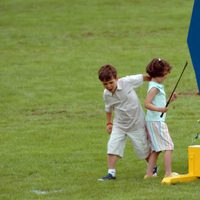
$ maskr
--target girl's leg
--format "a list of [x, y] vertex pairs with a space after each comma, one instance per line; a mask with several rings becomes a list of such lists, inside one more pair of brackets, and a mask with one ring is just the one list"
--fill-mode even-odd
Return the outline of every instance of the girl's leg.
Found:
[[146, 175], [147, 177], [151, 177], [153, 174], [153, 169], [155, 166], [157, 161], [158, 155], [159, 157], [159, 152], [152, 152], [150, 155], [149, 159], [148, 160], [148, 165]]
[[172, 156], [172, 150], [166, 150], [164, 155], [164, 159], [165, 171], [165, 176], [170, 176], [172, 172], [171, 168]]

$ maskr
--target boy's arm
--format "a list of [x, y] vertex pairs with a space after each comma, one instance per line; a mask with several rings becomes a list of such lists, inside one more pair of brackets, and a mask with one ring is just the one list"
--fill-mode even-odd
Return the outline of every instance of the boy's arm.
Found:
[[125, 80], [130, 83], [131, 87], [132, 85], [134, 89], [138, 88], [139, 87], [143, 84], [144, 81], [150, 81], [151, 79], [151, 77], [149, 75], [145, 74], [137, 74], [135, 75], [131, 75], [124, 77], [123, 81], [124, 80]]
[[112, 121], [112, 113], [110, 112], [106, 112], [106, 116], [107, 120], [106, 127], [107, 132], [110, 134], [112, 130], [112, 124], [113, 126]]
[[164, 113], [167, 112], [168, 108], [164, 107], [158, 107], [153, 104], [152, 103], [153, 98], [154, 98], [159, 91], [157, 88], [153, 87], [148, 93], [146, 98], [145, 101], [145, 108], [149, 110], [160, 112]]
[[107, 124], [111, 123], [112, 125], [112, 113], [110, 112], [106, 112]]

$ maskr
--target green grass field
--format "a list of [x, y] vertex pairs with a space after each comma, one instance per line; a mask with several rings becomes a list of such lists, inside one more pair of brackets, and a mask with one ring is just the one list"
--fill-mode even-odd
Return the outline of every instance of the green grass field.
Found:
[[[180, 95], [176, 102], [170, 105], [167, 121], [175, 146], [173, 157], [173, 170], [180, 173], [188, 173], [187, 146], [193, 144], [200, 144], [200, 140], [194, 141], [195, 134], [200, 130], [196, 121], [200, 118], [199, 97], [194, 95], [198, 91], [186, 41], [193, 4], [193, 0], [175, 0], [171, 1], [157, 0], [81, 0], [0, 0], [0, 7], [0, 125], [0, 200], [33, 200], [37, 199], [54, 200], [101, 199], [105, 200], [160, 199], [198, 199], [200, 194], [200, 181], [173, 185], [160, 185], [164, 173], [162, 154], [159, 158], [159, 177], [153, 180], [144, 181], [143, 177], [145, 173], [146, 165], [144, 161], [138, 160], [133, 151], [130, 143], [128, 140], [124, 158], [117, 165], [117, 180], [113, 182], [100, 183], [96, 180], [107, 172], [106, 155], [106, 147], [108, 136], [105, 130], [105, 115], [102, 97], [103, 88], [97, 77], [97, 72], [100, 66], [106, 63], [110, 63], [117, 67], [120, 76], [131, 74], [144, 73], [146, 65], [153, 57], [160, 57], [169, 61], [174, 67], [171, 74], [165, 84], [168, 95], [174, 86], [186, 60], [190, 62], [177, 90]], [[137, 91], [143, 106], [147, 86], [147, 82]]]

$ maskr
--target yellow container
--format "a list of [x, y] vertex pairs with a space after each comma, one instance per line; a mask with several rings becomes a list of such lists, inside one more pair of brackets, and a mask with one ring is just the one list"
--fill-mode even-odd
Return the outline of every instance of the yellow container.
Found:
[[184, 182], [190, 182], [195, 180], [199, 178], [200, 176], [200, 145], [193, 145], [188, 147], [188, 165], [189, 170], [188, 174], [175, 176], [173, 177], [169, 177], [163, 178], [162, 183], [165, 184], [172, 184]]
[[191, 145], [193, 146], [189, 146], [188, 149], [188, 155], [189, 169], [189, 173], [190, 175], [200, 177], [200, 145]]

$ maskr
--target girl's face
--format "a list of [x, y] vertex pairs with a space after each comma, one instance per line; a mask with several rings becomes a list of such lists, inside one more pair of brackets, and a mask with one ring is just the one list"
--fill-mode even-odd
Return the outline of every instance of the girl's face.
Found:
[[159, 83], [165, 82], [164, 81], [167, 77], [169, 73], [167, 70], [164, 74], [164, 76], [160, 77], [155, 77], [154, 80]]
[[117, 87], [117, 79], [114, 78], [108, 81], [102, 81], [102, 83], [104, 87], [105, 88], [112, 93], [114, 93]]

